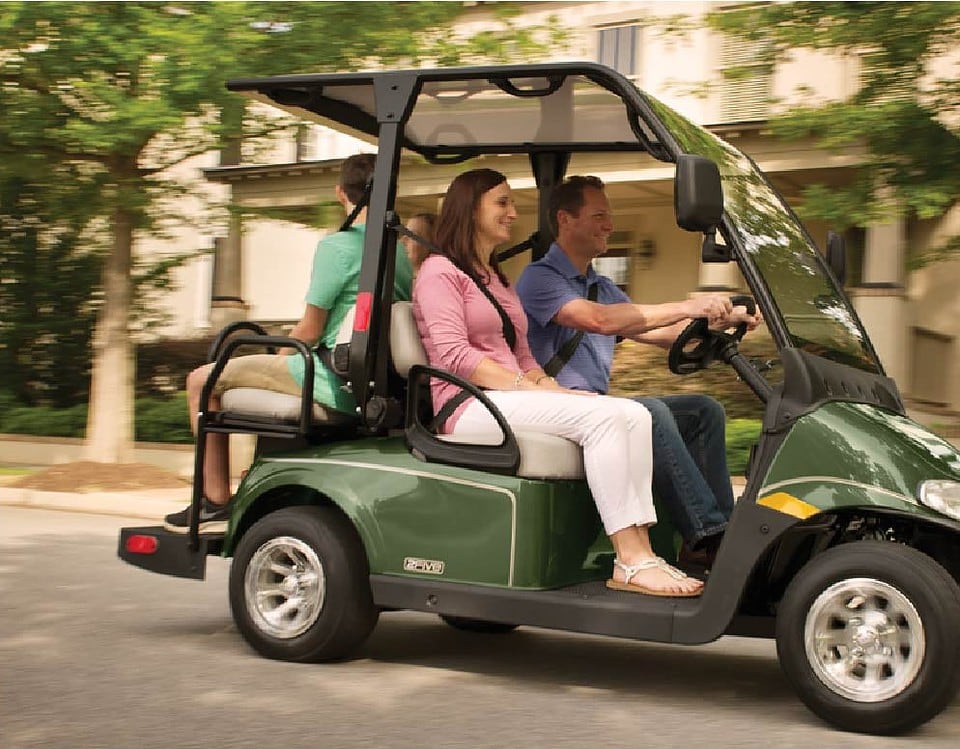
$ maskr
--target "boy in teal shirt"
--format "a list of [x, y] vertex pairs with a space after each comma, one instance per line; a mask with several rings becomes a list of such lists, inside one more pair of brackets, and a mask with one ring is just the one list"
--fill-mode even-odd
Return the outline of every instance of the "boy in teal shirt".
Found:
[[[325, 322], [318, 343], [332, 350], [344, 319], [355, 303], [358, 290], [358, 279], [362, 260], [365, 225], [356, 223], [347, 230], [333, 234], [321, 240], [315, 253], [310, 284], [305, 299], [309, 313], [310, 306], [326, 311]], [[341, 387], [342, 383], [337, 375], [321, 364], [315, 353], [313, 400], [340, 411], [353, 412], [355, 404], [352, 394]], [[405, 251], [398, 243], [394, 288], [394, 300], [410, 300], [412, 271]], [[287, 357], [289, 371], [300, 392], [304, 377], [304, 360], [299, 354]], [[301, 338], [298, 324], [291, 333], [291, 337]], [[365, 219], [366, 208], [359, 214]]]
[[[343, 320], [355, 304], [362, 259], [367, 209], [363, 208], [357, 214], [350, 228], [323, 238], [316, 247], [304, 314], [288, 335], [313, 347], [317, 342], [332, 349]], [[303, 357], [289, 348], [280, 351], [278, 355], [263, 354], [235, 357], [228, 362], [216, 384], [209, 401], [210, 410], [220, 410], [222, 392], [244, 386], [300, 396], [302, 390], [305, 367]], [[207, 435], [203, 475], [204, 494], [199, 521], [200, 533], [224, 533], [229, 517], [229, 446], [227, 434], [213, 433]], [[349, 215], [361, 199], [374, 170], [375, 154], [356, 154], [342, 164], [340, 179], [335, 189], [337, 199]], [[346, 391], [337, 375], [325, 367], [314, 352], [314, 401], [332, 410], [353, 413], [355, 404], [352, 394]], [[200, 396], [213, 365], [208, 364], [195, 369], [187, 378], [188, 406], [192, 430], [196, 436]], [[394, 299], [410, 300], [412, 272], [404, 247], [397, 243]], [[190, 520], [190, 506], [183, 510], [166, 516], [165, 527], [174, 532], [187, 532]]]

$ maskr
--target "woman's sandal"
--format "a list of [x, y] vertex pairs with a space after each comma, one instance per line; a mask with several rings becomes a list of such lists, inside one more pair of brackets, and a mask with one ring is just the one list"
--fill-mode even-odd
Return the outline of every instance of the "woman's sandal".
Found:
[[653, 569], [660, 569], [676, 580], [690, 579], [686, 574], [669, 564], [662, 557], [656, 557], [631, 565], [627, 565], [619, 561], [619, 559], [614, 559], [614, 565], [622, 570], [626, 576], [623, 583], [610, 578], [606, 583], [607, 587], [614, 590], [630, 592], [662, 597], [696, 597], [702, 594], [702, 587], [693, 591], [681, 592], [672, 592], [664, 590], [657, 590], [631, 583], [630, 580], [642, 571]]

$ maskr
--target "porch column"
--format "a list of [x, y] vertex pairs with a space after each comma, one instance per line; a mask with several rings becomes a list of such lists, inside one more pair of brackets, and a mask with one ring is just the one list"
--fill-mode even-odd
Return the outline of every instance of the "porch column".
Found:
[[866, 328], [887, 375], [895, 379], [904, 393], [909, 384], [908, 359], [909, 344], [907, 310], [904, 282], [905, 269], [906, 225], [903, 217], [895, 216], [888, 222], [867, 227], [861, 284], [849, 290], [856, 310]]
[[226, 325], [246, 318], [248, 309], [242, 297], [242, 228], [240, 214], [232, 214], [230, 219], [228, 237], [215, 239], [210, 319], [212, 331], [218, 331]]
[[739, 268], [735, 262], [719, 263], [701, 263], [699, 267], [698, 287], [695, 293], [699, 294], [710, 293], [735, 294], [741, 287], [742, 283], [739, 272]]
[[[215, 334], [228, 324], [248, 318], [248, 307], [242, 299], [242, 226], [239, 213], [231, 213], [228, 236], [215, 239], [210, 318], [211, 331]], [[256, 436], [249, 434], [230, 434], [228, 441], [231, 481], [236, 481], [251, 465], [256, 445]], [[250, 353], [264, 353], [262, 350]]]

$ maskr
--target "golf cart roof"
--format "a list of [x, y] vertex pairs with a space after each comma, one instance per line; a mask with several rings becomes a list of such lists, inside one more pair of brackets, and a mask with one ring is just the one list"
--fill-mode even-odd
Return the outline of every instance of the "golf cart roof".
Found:
[[404, 122], [402, 146], [434, 162], [457, 162], [485, 153], [534, 153], [540, 151], [659, 151], [665, 133], [654, 133], [639, 115], [648, 105], [634, 85], [613, 70], [593, 63], [580, 62], [543, 65], [518, 65], [393, 71], [296, 75], [228, 81], [227, 88], [285, 109], [298, 118], [318, 122], [372, 143], [376, 142], [380, 122]]

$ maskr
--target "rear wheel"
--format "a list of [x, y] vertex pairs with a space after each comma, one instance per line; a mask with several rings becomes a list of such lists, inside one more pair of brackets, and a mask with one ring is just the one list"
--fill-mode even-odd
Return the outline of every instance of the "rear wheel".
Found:
[[282, 509], [261, 519], [248, 530], [239, 543], [230, 572], [230, 602], [234, 618], [242, 634], [257, 651], [270, 658], [292, 661], [324, 661], [348, 656], [366, 639], [377, 621], [378, 613], [372, 601], [367, 559], [353, 525], [335, 508], [307, 506]]
[[440, 615], [440, 618], [449, 625], [459, 630], [472, 632], [494, 634], [502, 634], [510, 632], [516, 629], [518, 625], [506, 623], [488, 621], [454, 616]]
[[912, 548], [888, 542], [862, 541], [833, 548], [816, 557], [800, 571], [787, 589], [777, 616], [776, 637], [778, 654], [783, 670], [805, 704], [822, 719], [845, 730], [884, 735], [908, 731], [934, 717], [950, 703], [960, 686], [960, 643], [954, 631], [960, 619], [960, 589], [952, 577], [931, 558]]

